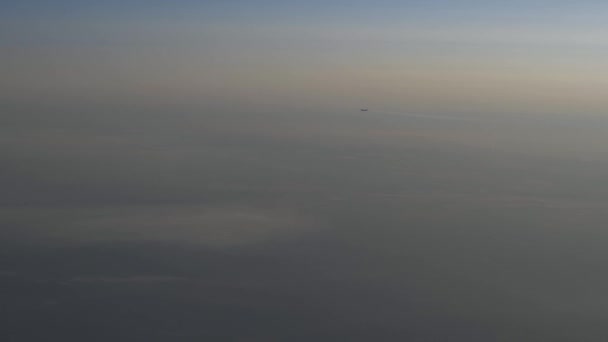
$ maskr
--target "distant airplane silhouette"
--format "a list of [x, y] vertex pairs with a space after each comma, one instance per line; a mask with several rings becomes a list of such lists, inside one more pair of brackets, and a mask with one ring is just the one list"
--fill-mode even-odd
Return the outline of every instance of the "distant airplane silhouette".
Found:
[[369, 110], [367, 108], [363, 108], [361, 109], [360, 110], [360, 111], [364, 111], [365, 112]]

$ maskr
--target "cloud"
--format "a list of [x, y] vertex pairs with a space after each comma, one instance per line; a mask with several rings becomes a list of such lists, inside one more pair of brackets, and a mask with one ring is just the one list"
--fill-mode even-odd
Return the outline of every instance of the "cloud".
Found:
[[225, 207], [149, 207], [112, 211], [103, 216], [83, 218], [71, 223], [65, 228], [49, 234], [80, 241], [121, 240], [178, 242], [216, 247], [238, 246], [291, 239], [324, 226], [317, 221], [287, 209], [227, 206]]
[[87, 276], [75, 277], [71, 279], [72, 282], [83, 283], [105, 283], [128, 284], [145, 284], [149, 283], [153, 284], [179, 282], [187, 280], [187, 278], [171, 276], [162, 276], [134, 275], [132, 276], [113, 277], [107, 276], [93, 277]]

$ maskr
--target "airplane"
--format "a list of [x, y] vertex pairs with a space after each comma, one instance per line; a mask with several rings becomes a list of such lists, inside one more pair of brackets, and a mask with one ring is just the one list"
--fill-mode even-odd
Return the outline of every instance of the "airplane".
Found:
[[369, 110], [367, 108], [363, 108], [359, 110], [365, 112]]

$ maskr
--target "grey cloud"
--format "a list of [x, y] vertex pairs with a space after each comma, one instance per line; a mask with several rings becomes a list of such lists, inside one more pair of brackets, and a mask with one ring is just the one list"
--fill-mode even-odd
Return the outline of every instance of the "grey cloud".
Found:
[[307, 232], [320, 229], [323, 225], [311, 219], [288, 210], [251, 208], [228, 207], [170, 208], [158, 208], [150, 207], [139, 210], [130, 210], [126, 212], [109, 213], [107, 217], [93, 218], [73, 223], [68, 229], [63, 228], [61, 234], [70, 239], [78, 239], [83, 241], [104, 239], [111, 240], [144, 240], [177, 241], [189, 243], [216, 246], [244, 245], [269, 241], [295, 238]]
[[103, 277], [90, 277], [92, 276], [85, 277], [81, 276], [70, 279], [70, 281], [80, 283], [113, 283], [136, 284], [157, 283], [178, 282], [187, 280], [187, 278], [170, 276], [154, 276], [146, 275], [142, 276], [132, 275], [130, 276], [116, 277], [111, 277], [107, 276]]
[[[247, 113], [134, 108], [79, 110], [27, 111], [11, 116], [2, 131], [2, 204], [0, 208], [1, 238], [2, 300], [7, 309], [1, 324], [24, 341], [40, 340], [42, 336], [60, 336], [68, 340], [248, 340], [333, 341], [337, 340], [568, 341], [603, 335], [604, 329], [593, 324], [604, 320], [605, 252], [606, 191], [600, 186], [608, 166], [598, 152], [587, 160], [545, 145], [547, 132], [567, 131], [567, 121], [540, 121], [526, 127], [525, 118], [446, 120], [353, 113], [315, 114]], [[521, 135], [534, 142], [533, 127], [539, 127], [535, 148], [522, 149], [515, 143]], [[589, 122], [575, 127], [580, 132], [600, 132]], [[32, 321], [38, 322], [38, 331], [26, 329]]]

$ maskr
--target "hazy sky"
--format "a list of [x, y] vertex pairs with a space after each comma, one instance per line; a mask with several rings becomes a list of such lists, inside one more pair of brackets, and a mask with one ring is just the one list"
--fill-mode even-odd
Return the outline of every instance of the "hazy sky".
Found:
[[103, 97], [117, 101], [175, 103], [230, 102], [248, 106], [328, 109], [363, 105], [411, 111], [452, 112], [601, 113], [606, 109], [605, 88], [607, 45], [605, 15], [608, 5], [599, 1], [456, 1], [312, 1], [300, 2], [278, 1], [197, 1], [153, 2], [133, 1], [120, 2], [64, 1], [45, 3], [8, 1], [2, 3], [2, 98], [27, 102], [31, 97], [70, 101]]
[[275, 341], [542, 342], [605, 341], [607, 337], [608, 187], [607, 103], [608, 3], [597, 1], [135, 1], [73, 1], [1, 1], [0, 8], [0, 335], [1, 341], [191, 341], [262, 342]]

